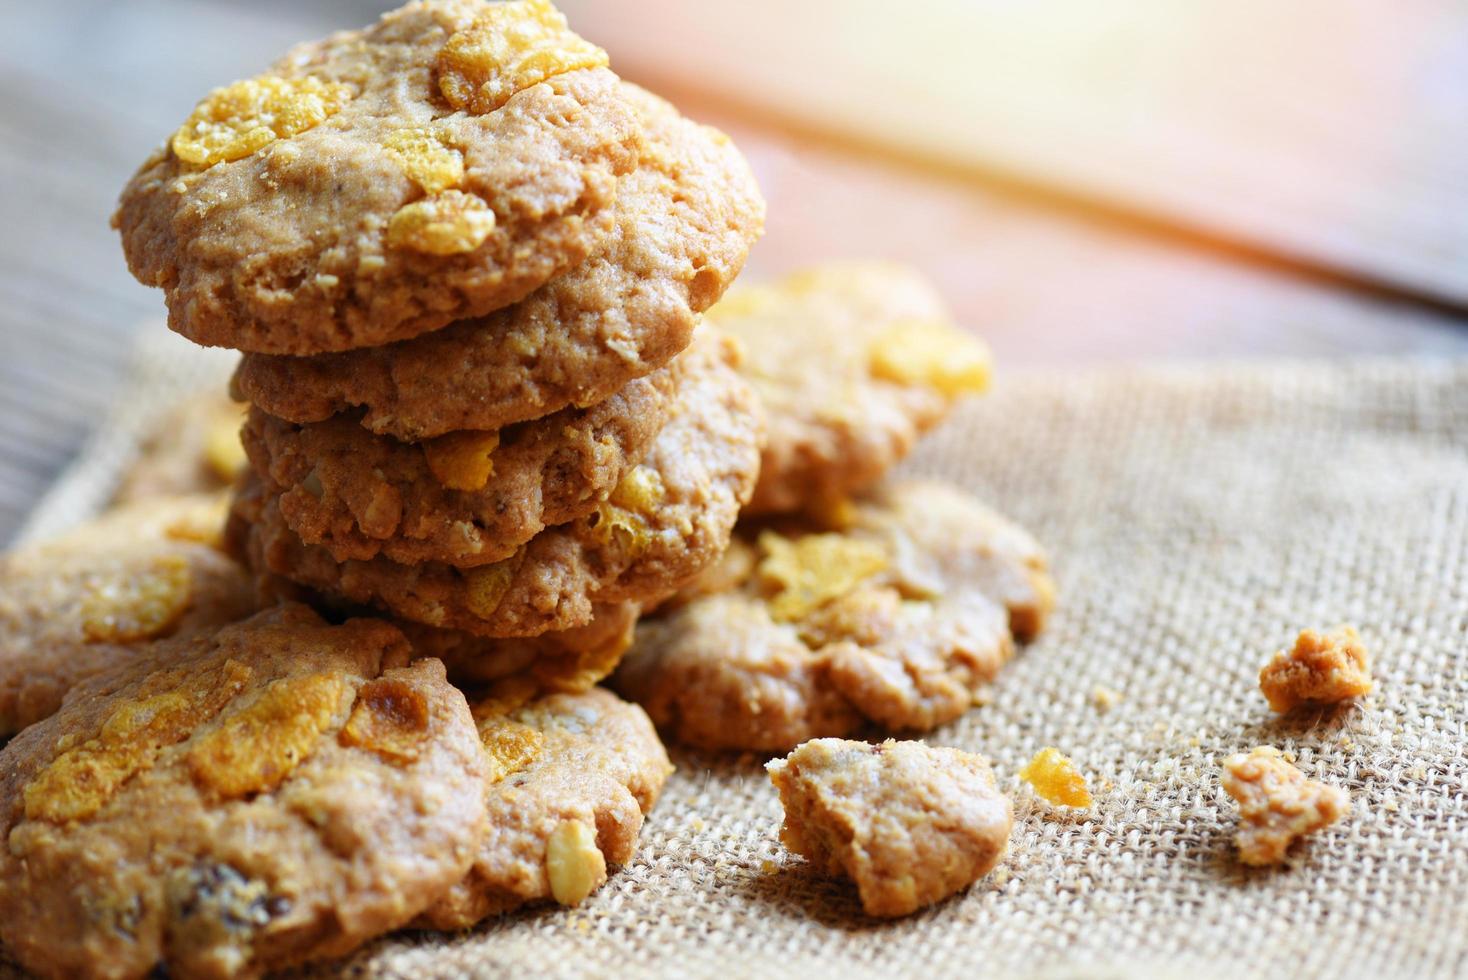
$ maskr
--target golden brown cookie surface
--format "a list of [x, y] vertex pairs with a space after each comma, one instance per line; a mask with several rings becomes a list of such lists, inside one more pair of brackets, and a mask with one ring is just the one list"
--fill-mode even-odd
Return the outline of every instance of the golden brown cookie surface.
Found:
[[365, 561], [336, 562], [324, 548], [304, 545], [283, 520], [275, 496], [254, 484], [236, 500], [232, 547], [258, 571], [273, 573], [346, 601], [373, 605], [401, 618], [485, 636], [531, 636], [588, 623], [597, 604], [658, 601], [678, 588], [723, 553], [739, 509], [754, 484], [763, 425], [756, 402], [734, 367], [736, 351], [725, 339], [709, 332], [696, 341], [688, 356], [710, 366], [690, 371], [672, 415], [643, 461], [628, 473], [606, 501], [588, 516], [543, 530], [507, 560], [466, 570], [438, 562], [404, 566], [380, 557]]
[[577, 905], [606, 880], [609, 871], [633, 858], [645, 814], [650, 810], [672, 768], [652, 726], [643, 711], [598, 687], [576, 694], [557, 694], [516, 705], [493, 699], [476, 702], [473, 709], [490, 763], [487, 835], [467, 876], [424, 913], [419, 923], [441, 929], [466, 929], [486, 917], [527, 903], [553, 900], [563, 905]]
[[140, 447], [138, 457], [125, 473], [115, 499], [119, 503], [150, 497], [216, 492], [221, 492], [231, 487], [247, 463], [239, 435], [246, 407], [234, 402], [221, 392], [202, 392], [188, 397], [161, 419]]
[[812, 737], [847, 735], [870, 723], [891, 730], [928, 730], [960, 715], [1013, 652], [1012, 633], [1026, 639], [1038, 632], [1053, 603], [1053, 589], [1040, 548], [1027, 533], [958, 490], [934, 482], [884, 484], [843, 508], [842, 525], [833, 531], [802, 519], [763, 526], [743, 525], [725, 559], [670, 604], [639, 623], [633, 647], [613, 678], [616, 689], [644, 706], [661, 729], [678, 741], [711, 748], [782, 751]]
[[199, 343], [272, 353], [302, 355], [391, 342], [512, 304], [602, 246], [612, 230], [617, 177], [633, 167], [641, 142], [637, 122], [601, 52], [572, 34], [545, 0], [492, 4], [477, 0], [428, 0], [394, 10], [366, 30], [345, 32], [294, 48], [263, 75], [213, 91], [124, 189], [115, 218], [131, 270], [140, 281], [164, 288], [172, 328]]
[[974, 754], [912, 741], [886, 741], [877, 745], [836, 739], [818, 739], [801, 745], [787, 757], [767, 764], [785, 811], [781, 841], [826, 873], [848, 877], [856, 884], [864, 910], [875, 917], [902, 916], [947, 897], [989, 873], [1004, 852], [1013, 822], [1009, 801], [998, 789], [987, 761]]
[[56, 712], [68, 690], [88, 677], [143, 656], [154, 640], [214, 630], [254, 612], [255, 600], [247, 572], [215, 547], [224, 516], [222, 500], [214, 495], [185, 497], [156, 497], [124, 505], [62, 537], [0, 556], [0, 735], [9, 735]]
[[[460, 567], [474, 567], [505, 559], [546, 526], [574, 520], [594, 510], [645, 455], [674, 408], [687, 359], [680, 357], [667, 367], [633, 381], [610, 398], [587, 409], [566, 408], [550, 416], [494, 431], [460, 431], [413, 445], [368, 432], [350, 415], [298, 426], [252, 410], [244, 435], [254, 466], [280, 494], [281, 516], [305, 543], [323, 545], [336, 560], [367, 560], [379, 555], [406, 564], [437, 560]], [[712, 369], [694, 357], [694, 369]]]
[[742, 266], [747, 251], [763, 227], [763, 202], [745, 161], [723, 134], [679, 117], [672, 107], [634, 86], [623, 84], [620, 91], [641, 119], [647, 141], [636, 169], [619, 181], [615, 225], [603, 250], [550, 282], [522, 302], [487, 317], [454, 324], [426, 336], [385, 347], [302, 359], [248, 355], [236, 375], [237, 391], [272, 415], [297, 422], [317, 421], [360, 406], [362, 423], [369, 430], [415, 441], [458, 430], [495, 429], [576, 405], [592, 405], [667, 362], [690, 342], [698, 313], [718, 299]]
[[467, 704], [433, 659], [407, 665], [408, 645], [396, 628], [364, 619], [330, 627], [304, 606], [287, 604], [207, 635], [159, 646], [151, 662], [97, 677], [77, 689], [58, 713], [15, 737], [0, 756], [0, 818], [10, 846], [0, 853], [0, 935], [19, 960], [41, 973], [141, 977], [158, 968], [176, 975], [248, 975], [346, 951], [414, 917], [463, 875], [483, 839], [486, 762]]
[[953, 325], [937, 292], [915, 273], [893, 265], [852, 263], [821, 266], [771, 284], [740, 287], [708, 312], [708, 320], [744, 344], [744, 371], [767, 408], [769, 432], [759, 481], [749, 513], [786, 512], [826, 503], [870, 484], [909, 452], [919, 436], [945, 418], [957, 398], [986, 388], [991, 364], [985, 345]]

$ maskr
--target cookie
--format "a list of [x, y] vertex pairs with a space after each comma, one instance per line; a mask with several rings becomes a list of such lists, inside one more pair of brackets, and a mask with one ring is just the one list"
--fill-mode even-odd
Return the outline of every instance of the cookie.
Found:
[[638, 125], [603, 52], [572, 34], [548, 0], [428, 0], [387, 13], [376, 25], [295, 47], [263, 75], [212, 91], [126, 186], [114, 218], [131, 271], [144, 284], [164, 288], [171, 328], [199, 344], [278, 354], [309, 355], [401, 340], [512, 304], [605, 245], [613, 229], [617, 178], [635, 166], [641, 142]]
[[1028, 639], [1041, 628], [1055, 594], [1041, 550], [1027, 533], [955, 489], [937, 483], [912, 482], [881, 486], [842, 510], [840, 528], [833, 529], [802, 519], [762, 526], [743, 524], [725, 560], [671, 604], [639, 623], [633, 645], [613, 679], [614, 688], [644, 706], [662, 731], [679, 742], [710, 748], [782, 751], [810, 738], [851, 734], [870, 724], [889, 730], [927, 730], [960, 716], [1013, 652], [1013, 634]]
[[634, 855], [643, 819], [656, 800], [672, 767], [645, 713], [601, 688], [578, 694], [557, 694], [514, 707], [497, 700], [479, 701], [473, 708], [490, 762], [488, 813], [489, 831], [468, 874], [419, 917], [418, 925], [447, 930], [466, 929], [484, 918], [529, 903], [553, 900], [563, 905], [577, 905], [606, 880], [609, 866], [625, 865]]
[[[644, 456], [671, 413], [688, 358], [679, 358], [667, 367], [632, 382], [610, 398], [587, 409], [570, 408], [501, 430], [454, 432], [417, 445], [370, 433], [347, 414], [317, 423], [293, 424], [252, 409], [244, 438], [255, 468], [280, 495], [281, 517], [306, 544], [320, 544], [337, 560], [367, 560], [379, 555], [406, 564], [437, 560], [465, 568], [501, 561], [545, 527], [579, 518], [594, 510]], [[694, 370], [714, 370], [711, 359], [694, 357]]]
[[998, 790], [988, 762], [976, 754], [911, 741], [886, 741], [878, 745], [834, 739], [820, 739], [801, 745], [786, 758], [767, 765], [785, 812], [780, 840], [823, 872], [850, 878], [856, 885], [865, 913], [880, 917], [904, 916], [949, 896], [985, 876], [1003, 855], [1013, 825], [1010, 801]]
[[698, 313], [718, 299], [738, 272], [763, 223], [763, 202], [745, 161], [723, 134], [679, 117], [669, 104], [625, 83], [621, 93], [639, 114], [647, 142], [637, 169], [620, 180], [611, 243], [600, 253], [560, 276], [522, 302], [485, 318], [457, 323], [426, 336], [385, 347], [302, 359], [247, 355], [235, 377], [235, 391], [274, 416], [297, 422], [317, 421], [360, 407], [365, 428], [406, 440], [419, 440], [458, 430], [493, 430], [575, 405], [592, 405], [667, 362], [688, 344]]
[[248, 572], [212, 545], [224, 520], [223, 501], [217, 496], [151, 498], [125, 505], [52, 541], [22, 548], [0, 557], [0, 735], [11, 734], [55, 713], [67, 691], [84, 679], [140, 657], [154, 640], [209, 631], [253, 613], [256, 604]]
[[640, 607], [635, 603], [625, 602], [595, 606], [591, 621], [584, 625], [531, 637], [487, 638], [452, 630], [443, 630], [404, 620], [396, 621], [419, 656], [432, 656], [444, 662], [450, 678], [459, 687], [492, 688], [496, 693], [514, 691], [577, 693], [592, 687], [610, 674], [632, 642]]
[[98, 677], [76, 689], [58, 713], [18, 735], [0, 754], [0, 817], [9, 847], [0, 850], [0, 936], [20, 962], [45, 975], [188, 976], [255, 975], [307, 960], [340, 955], [421, 913], [464, 876], [484, 838], [487, 764], [467, 703], [432, 659], [407, 665], [408, 645], [396, 628], [370, 619], [330, 627], [304, 606], [286, 604], [214, 633], [158, 645], [151, 661]]
[[246, 409], [221, 393], [201, 392], [187, 398], [161, 419], [142, 443], [137, 457], [124, 475], [114, 501], [120, 503], [151, 497], [220, 492], [232, 486], [247, 463], [239, 435]]
[[938, 294], [917, 274], [897, 266], [870, 263], [822, 266], [772, 284], [738, 289], [707, 313], [710, 321], [745, 345], [744, 371], [767, 408], [769, 435], [749, 513], [789, 512], [835, 500], [875, 481], [910, 451], [918, 437], [944, 418], [959, 397], [984, 390], [988, 383], [991, 359], [985, 345], [953, 325]]
[[531, 636], [586, 624], [597, 604], [656, 601], [676, 590], [719, 556], [726, 547], [738, 511], [748, 496], [756, 475], [762, 424], [757, 403], [735, 368], [737, 354], [727, 339], [707, 332], [690, 351], [690, 359], [707, 360], [710, 369], [690, 370], [673, 413], [645, 459], [627, 474], [608, 499], [587, 517], [543, 530], [507, 560], [466, 570], [438, 562], [407, 566], [382, 558], [337, 563], [323, 547], [305, 545], [283, 520], [277, 498], [253, 482], [236, 497], [230, 544], [258, 572], [272, 573], [348, 601], [370, 605], [404, 619], [485, 636]]
[[1351, 800], [1346, 790], [1308, 778], [1273, 746], [1259, 746], [1246, 753], [1237, 753], [1224, 760], [1221, 786], [1239, 805], [1240, 825], [1235, 837], [1240, 860], [1247, 865], [1262, 866], [1284, 862], [1291, 847], [1297, 842], [1333, 824], [1349, 813]]

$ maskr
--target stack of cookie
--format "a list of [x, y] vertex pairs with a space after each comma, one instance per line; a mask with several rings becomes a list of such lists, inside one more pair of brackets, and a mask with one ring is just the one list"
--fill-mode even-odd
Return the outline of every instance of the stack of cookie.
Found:
[[613, 687], [643, 705], [664, 734], [700, 747], [783, 753], [805, 740], [870, 731], [925, 732], [970, 709], [1016, 646], [1040, 633], [1055, 599], [1043, 551], [1028, 533], [957, 488], [930, 480], [887, 480], [884, 475], [964, 397], [987, 387], [991, 361], [983, 343], [954, 326], [934, 289], [910, 271], [876, 263], [820, 267], [774, 284], [738, 289], [708, 313], [710, 324], [741, 341], [747, 356], [742, 367], [765, 405], [769, 431], [757, 487], [725, 558], [637, 626], [635, 643], [613, 679]]
[[566, 630], [595, 631], [599, 668], [579, 657], [577, 683], [609, 670], [640, 604], [660, 600], [720, 554], [754, 477], [760, 426], [728, 342], [693, 327], [737, 273], [762, 223], [762, 203], [745, 162], [723, 135], [682, 118], [670, 105], [612, 75], [604, 53], [570, 32], [561, 16], [541, 0], [502, 4], [465, 0], [409, 5], [368, 30], [298, 47], [264, 76], [214, 92], [126, 189], [117, 219], [131, 267], [143, 280], [166, 288], [171, 327], [194, 340], [244, 350], [234, 390], [252, 405], [243, 436], [254, 474], [237, 497], [233, 542], [256, 570], [297, 583], [327, 602], [391, 614], [464, 675], [482, 681], [523, 665], [537, 645], [563, 652]]
[[[0, 561], [0, 634], [11, 641], [0, 677], [0, 726], [18, 731], [0, 759], [0, 936], [22, 963], [46, 975], [248, 975], [347, 952], [376, 935], [407, 925], [456, 929], [529, 901], [580, 902], [630, 855], [671, 766], [644, 712], [594, 686], [626, 650], [637, 613], [687, 584], [721, 556], [757, 475], [764, 422], [731, 342], [698, 322], [736, 275], [762, 224], [763, 205], [746, 164], [727, 139], [611, 73], [604, 52], [575, 35], [547, 0], [424, 0], [385, 15], [375, 26], [295, 48], [263, 75], [212, 92], [125, 188], [115, 219], [132, 272], [165, 290], [171, 328], [197, 342], [244, 351], [233, 389], [251, 403], [243, 432], [249, 472], [235, 490], [224, 544], [267, 588], [259, 590], [214, 547], [209, 497], [151, 499], [148, 481], [132, 481], [124, 495], [142, 499], [61, 543]], [[198, 475], [187, 465], [157, 483], [175, 490]]]

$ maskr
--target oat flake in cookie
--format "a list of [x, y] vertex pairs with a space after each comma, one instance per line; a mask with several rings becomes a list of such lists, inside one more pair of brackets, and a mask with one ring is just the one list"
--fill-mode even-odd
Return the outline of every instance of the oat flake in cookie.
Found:
[[507, 560], [463, 570], [440, 562], [406, 566], [381, 558], [337, 563], [323, 547], [304, 545], [283, 521], [276, 497], [254, 480], [237, 494], [229, 538], [232, 551], [243, 556], [256, 571], [272, 573], [345, 601], [370, 605], [404, 619], [485, 636], [529, 636], [588, 623], [597, 605], [620, 602], [655, 603], [675, 591], [718, 558], [727, 547], [733, 524], [755, 481], [763, 424], [757, 403], [735, 368], [737, 351], [725, 338], [706, 331], [686, 356], [710, 364], [709, 369], [691, 369], [673, 414], [646, 457], [623, 478], [611, 495], [588, 516], [543, 530]]
[[223, 500], [217, 495], [153, 498], [125, 505], [54, 540], [14, 550], [0, 558], [0, 736], [9, 735], [54, 713], [71, 687], [91, 676], [145, 656], [153, 641], [211, 631], [254, 612], [256, 599], [247, 572], [215, 547], [224, 518]]
[[[645, 455], [674, 409], [689, 359], [680, 357], [667, 367], [630, 383], [610, 398], [585, 410], [572, 408], [501, 430], [453, 432], [415, 445], [370, 433], [349, 415], [297, 426], [253, 409], [244, 436], [255, 469], [280, 491], [282, 517], [306, 544], [321, 544], [337, 560], [366, 560], [380, 555], [405, 564], [439, 560], [462, 568], [504, 560], [546, 526], [580, 518], [594, 510]], [[707, 362], [694, 358], [693, 369], [713, 369]]]
[[997, 673], [1013, 651], [1013, 635], [1027, 640], [1040, 630], [1055, 598], [1043, 553], [1029, 534], [956, 489], [938, 483], [910, 482], [882, 486], [831, 514], [825, 526], [806, 517], [763, 525], [743, 523], [726, 557], [667, 606], [639, 623], [634, 643], [611, 682], [618, 691], [643, 705], [663, 732], [680, 742], [709, 748], [784, 751], [811, 737], [847, 735], [871, 723], [888, 730], [927, 730], [957, 717], [971, 706], [975, 693]]
[[946, 417], [959, 398], [986, 389], [990, 370], [989, 351], [978, 339], [953, 325], [939, 295], [919, 275], [902, 267], [876, 263], [824, 265], [771, 284], [738, 288], [708, 313], [708, 320], [741, 342], [747, 352], [743, 369], [768, 410], [769, 438], [749, 513], [783, 512], [824, 505], [871, 483], [907, 454], [920, 436]]
[[9, 847], [0, 850], [0, 936], [24, 966], [48, 976], [251, 976], [310, 959], [337, 956], [413, 918], [462, 878], [484, 838], [486, 761], [466, 702], [431, 658], [407, 665], [408, 645], [396, 628], [366, 619], [330, 627], [306, 607], [287, 604], [211, 635], [167, 643], [149, 663], [95, 678], [77, 690], [58, 713], [21, 733], [0, 754], [0, 817]]
[[557, 694], [522, 703], [492, 697], [475, 702], [473, 710], [489, 761], [488, 832], [468, 874], [420, 917], [417, 924], [445, 930], [468, 928], [484, 918], [529, 903], [552, 900], [563, 905], [577, 905], [605, 882], [609, 872], [633, 858], [645, 814], [651, 809], [673, 767], [643, 710], [598, 687], [578, 694]]
[[375, 25], [295, 47], [262, 75], [213, 90], [125, 187], [115, 217], [130, 269], [141, 282], [164, 288], [171, 328], [198, 343], [279, 354], [303, 355], [374, 345], [410, 337], [511, 304], [599, 249], [613, 232], [617, 177], [634, 167], [641, 144], [638, 125], [601, 50], [576, 37], [547, 0], [427, 0], [388, 13]]
[[236, 376], [236, 391], [271, 415], [296, 422], [316, 421], [359, 407], [365, 428], [411, 441], [459, 430], [491, 430], [576, 405], [592, 405], [664, 364], [689, 343], [698, 314], [720, 297], [739, 271], [763, 224], [764, 206], [746, 161], [724, 134], [682, 118], [669, 104], [625, 82], [619, 90], [638, 115], [647, 138], [636, 169], [619, 181], [615, 223], [608, 244], [593, 257], [556, 278], [522, 302], [481, 319], [463, 321], [427, 335], [390, 346], [308, 358], [246, 355]]

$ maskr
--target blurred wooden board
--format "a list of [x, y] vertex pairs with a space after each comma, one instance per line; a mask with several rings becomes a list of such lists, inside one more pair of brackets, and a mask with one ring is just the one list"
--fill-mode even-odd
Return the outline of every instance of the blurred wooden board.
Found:
[[578, 28], [608, 48], [621, 71], [678, 90], [696, 91], [818, 133], [841, 135], [868, 147], [995, 180], [1051, 192], [1067, 202], [1108, 209], [1468, 308], [1468, 7], [1450, 0], [1035, 0], [800, 0], [744, 0], [734, 3], [639, 0], [633, 6], [564, 0]]
[[[981, 182], [941, 176], [784, 131], [724, 100], [699, 99], [691, 87], [667, 89], [687, 111], [729, 128], [753, 162], [770, 203], [769, 232], [750, 260], [750, 275], [770, 275], [831, 257], [884, 257], [913, 263], [937, 279], [962, 320], [990, 339], [1003, 367], [1162, 357], [1327, 356], [1387, 353], [1468, 353], [1468, 338], [1452, 319], [1415, 306], [1376, 301], [1260, 267], [1232, 262], [1051, 208], [1035, 208]], [[65, 4], [16, 6], [0, 39], [0, 323], [0, 542], [10, 537], [22, 516], [105, 413], [139, 324], [162, 319], [162, 297], [130, 280], [107, 220], [119, 188], [135, 166], [211, 86], [254, 73], [293, 41], [372, 19], [373, 9], [346, 0], [310, 6], [279, 2], [244, 5], [166, 0], [122, 4], [76, 0]]]

